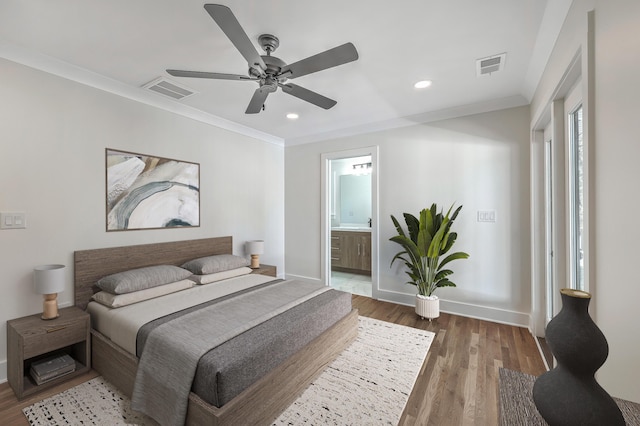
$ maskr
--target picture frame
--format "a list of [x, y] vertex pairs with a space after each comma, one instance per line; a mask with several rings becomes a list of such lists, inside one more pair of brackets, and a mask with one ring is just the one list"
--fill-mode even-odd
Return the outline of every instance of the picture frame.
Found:
[[106, 214], [106, 232], [115, 231], [196, 227], [200, 227], [200, 164], [156, 156], [105, 148]]

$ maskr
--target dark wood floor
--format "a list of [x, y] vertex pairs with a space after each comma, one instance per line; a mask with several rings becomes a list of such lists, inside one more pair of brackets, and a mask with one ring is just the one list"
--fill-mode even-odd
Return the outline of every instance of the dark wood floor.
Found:
[[354, 296], [353, 301], [361, 315], [399, 324], [435, 332], [436, 336], [430, 348], [399, 425], [436, 425], [440, 426], [475, 425], [498, 425], [498, 369], [502, 367], [534, 375], [543, 374], [545, 368], [534, 339], [527, 329], [458, 316], [445, 314], [430, 322], [419, 318], [412, 307], [377, 301], [361, 296]]
[[[361, 315], [399, 324], [435, 332], [436, 336], [430, 348], [399, 425], [436, 425], [440, 426], [475, 425], [498, 425], [498, 368], [502, 367], [535, 375], [543, 373], [545, 368], [533, 337], [527, 329], [452, 315], [442, 314], [437, 320], [429, 321], [420, 319], [411, 307], [376, 301], [366, 297], [354, 296], [353, 303]], [[95, 377], [96, 373], [92, 371], [57, 387], [19, 402], [6, 382], [0, 385], [0, 425], [29, 425], [20, 409], [35, 402]]]

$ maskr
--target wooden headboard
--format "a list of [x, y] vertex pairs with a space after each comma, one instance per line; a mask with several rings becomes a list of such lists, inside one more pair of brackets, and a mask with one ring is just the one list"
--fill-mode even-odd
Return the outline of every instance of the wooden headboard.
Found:
[[231, 236], [212, 238], [138, 245], [74, 251], [74, 279], [75, 305], [84, 310], [90, 300], [91, 296], [99, 290], [95, 283], [104, 276], [123, 271], [148, 266], [167, 264], [179, 266], [189, 260], [201, 257], [219, 254], [232, 254], [233, 245]]

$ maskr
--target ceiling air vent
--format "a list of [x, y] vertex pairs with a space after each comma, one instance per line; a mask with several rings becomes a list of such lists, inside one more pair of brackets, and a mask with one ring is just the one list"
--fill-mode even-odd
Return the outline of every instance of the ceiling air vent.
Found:
[[180, 85], [167, 79], [164, 77], [158, 77], [158, 78], [142, 86], [143, 88], [159, 93], [177, 100], [182, 99], [191, 95], [192, 95], [196, 92], [191, 89], [187, 88], [186, 86]]
[[492, 56], [476, 60], [476, 69], [478, 77], [483, 75], [490, 74], [503, 70], [506, 57], [506, 52], [501, 54]]

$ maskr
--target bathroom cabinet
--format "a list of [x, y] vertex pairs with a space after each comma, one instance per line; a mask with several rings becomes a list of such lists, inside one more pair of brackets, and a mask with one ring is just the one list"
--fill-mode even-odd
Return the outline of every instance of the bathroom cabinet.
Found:
[[371, 274], [371, 232], [345, 231], [337, 231], [333, 230], [331, 234], [331, 264], [332, 270], [369, 275]]

